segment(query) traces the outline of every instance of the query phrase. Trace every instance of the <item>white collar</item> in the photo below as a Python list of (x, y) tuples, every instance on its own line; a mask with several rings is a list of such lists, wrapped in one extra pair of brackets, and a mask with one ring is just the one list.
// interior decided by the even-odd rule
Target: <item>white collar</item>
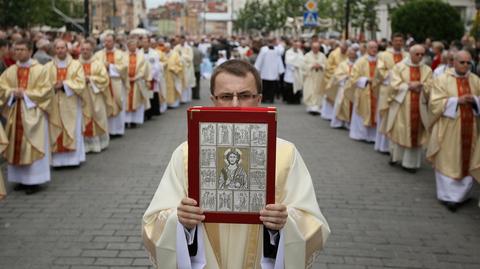
[(411, 58), (409, 57), (403, 61), (405, 61), (405, 62), (408, 66), (417, 67), (421, 66), (423, 62), (423, 61), (424, 60), (420, 61), (420, 63), (416, 64), (412, 63)]
[(453, 69), (453, 72), (452, 72), (455, 77), (460, 78), (467, 78), (470, 72), (471, 71), (468, 71), (463, 75), (458, 74), (456, 71), (456, 70)]
[(66, 58), (63, 60), (57, 59), (56, 64), (58, 68), (66, 68), (67, 66), (67, 58)]
[(31, 58), (29, 59), (25, 62), (23, 62), (17, 61), (17, 65), (22, 68), (29, 68), (32, 64), (32, 60)]
[(377, 57), (375, 56), (368, 55), (367, 58), (369, 62), (376, 61), (377, 59)]

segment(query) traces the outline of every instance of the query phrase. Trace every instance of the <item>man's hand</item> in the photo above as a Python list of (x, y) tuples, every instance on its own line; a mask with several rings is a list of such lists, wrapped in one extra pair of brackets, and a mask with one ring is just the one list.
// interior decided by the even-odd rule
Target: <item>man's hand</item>
[(287, 209), (285, 205), (281, 204), (268, 204), (265, 208), (260, 211), (260, 219), (265, 227), (271, 230), (281, 230), (284, 226), (287, 220), (288, 216)]
[(23, 97), (23, 91), (25, 90), (21, 89), (15, 89), (13, 92), (14, 97), (17, 99), (22, 99)]
[(178, 219), (181, 224), (188, 229), (193, 229), (196, 225), (201, 223), (205, 218), (204, 212), (201, 208), (197, 206), (197, 202), (190, 198), (183, 198), (180, 204), (177, 208), (177, 213)]
[(458, 104), (462, 104), (460, 105), (467, 104), (474, 104), (475, 102), (475, 97), (474, 99), (473, 95), (469, 94), (468, 95), (464, 95), (459, 97), (458, 100)]
[(134, 77), (130, 77), (129, 80), (131, 82), (133, 82), (137, 79)]
[(416, 81), (412, 82), (409, 82), (408, 85), (408, 89), (414, 91), (419, 92), (423, 86), (422, 85), (420, 82)]
[(54, 88), (55, 92), (56, 92), (60, 91), (63, 87), (63, 81), (58, 81), (54, 84)]

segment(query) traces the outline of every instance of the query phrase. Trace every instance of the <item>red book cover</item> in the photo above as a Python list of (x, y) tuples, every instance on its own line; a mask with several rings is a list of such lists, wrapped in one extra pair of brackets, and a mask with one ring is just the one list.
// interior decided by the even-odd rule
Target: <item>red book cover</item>
[(259, 107), (246, 108), (228, 107), (193, 107), (187, 110), (188, 122), (188, 196), (196, 200), (205, 212), (205, 222), (260, 224), (259, 212), (267, 204), (275, 204), (275, 173), (277, 112), (275, 108)]

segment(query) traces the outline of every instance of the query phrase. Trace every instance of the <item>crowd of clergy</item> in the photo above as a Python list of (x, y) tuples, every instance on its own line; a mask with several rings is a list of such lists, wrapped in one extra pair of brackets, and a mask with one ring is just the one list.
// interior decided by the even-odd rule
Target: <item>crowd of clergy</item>
[[(79, 166), (87, 160), (86, 153), (99, 153), (108, 148), (110, 139), (123, 137), (126, 128), (138, 128), (146, 121), (163, 113), (170, 108), (175, 108), (199, 98), (199, 76), (194, 65), (200, 66), (197, 58), (203, 59), (195, 54), (191, 46), (187, 44), (184, 36), (177, 36), (164, 43), (161, 49), (151, 46), (149, 37), (145, 35), (129, 35), (120, 46), (112, 32), (102, 36), (100, 45), (93, 39), (83, 39), (75, 46), (79, 49), (76, 55), (71, 42), (62, 38), (57, 38), (51, 41), (41, 37), (35, 44), (35, 55), (33, 55), (34, 45), (31, 40), (21, 35), (11, 37), (10, 48), (12, 52), (13, 64), (7, 65), (5, 54), (0, 55), (1, 62), (4, 68), (0, 72), (0, 105), (2, 109), (3, 121), (0, 130), (0, 148), (7, 163), (7, 180), (15, 184), (14, 191), (24, 191), (28, 195), (41, 191), (51, 179), (51, 168)], [(0, 178), (0, 199), (5, 193), (4, 181)], [(46, 44), (50, 45), (49, 53), (41, 49)], [(0, 47), (6, 43), (0, 38)]]
[[(100, 152), (108, 147), (110, 138), (122, 136), (127, 128), (136, 128), (147, 120), (199, 97), (200, 77), (209, 78), (212, 68), (230, 59), (242, 59), (248, 61), (258, 69), (262, 80), (262, 103), (271, 104), (280, 99), (289, 104), (303, 104), (309, 114), (328, 120), (332, 128), (345, 128), (351, 139), (372, 143), (375, 150), (389, 156), (389, 165), (402, 167), (406, 172), (415, 173), (422, 165), (424, 158), (434, 166), (438, 200), (450, 210), (455, 211), (469, 199), (475, 179), (480, 180), (480, 143), (477, 147), (480, 109), (480, 80), (476, 74), (480, 48), (476, 49), (469, 37), (448, 44), (428, 39), (421, 43), (399, 33), (393, 34), (391, 40), (369, 41), (323, 39), (315, 36), (306, 41), (299, 39), (232, 37), (205, 37), (201, 38), (178, 36), (171, 38), (158, 38), (141, 34), (117, 35), (106, 33), (97, 38), (80, 38), (73, 40), (63, 37), (51, 41), (44, 35), (33, 34), (27, 38), (18, 33), (9, 35), (13, 61), (1, 53), (5, 33), (0, 31), (0, 78), (0, 105), (3, 110), (5, 130), (0, 129), (0, 147), (8, 164), (7, 173), (8, 181), (18, 183), (14, 190), (25, 190), (27, 194), (36, 193), (50, 178), (50, 167), (77, 166), (86, 160), (86, 152)], [(32, 44), (34, 40), (35, 52), (32, 58)]]
[(309, 52), (304, 54), (301, 48), (301, 43), (297, 42), (285, 54), (286, 71), (284, 77), (285, 85), (292, 81), (293, 92), (303, 90), (303, 102), (308, 112), (329, 121), (332, 128), (346, 128), (351, 139), (374, 144), (372, 149), (389, 156), (389, 165), (398, 166), (410, 173), (415, 173), (422, 165), (424, 158), (434, 167), (437, 198), (447, 209), (453, 212), (469, 200), (475, 179), (480, 180), (480, 147), (478, 134), (480, 109), (480, 79), (475, 73), (473, 54), (459, 43), (453, 43), (447, 48), (442, 42), (433, 42), (432, 50), (424, 43), (420, 44), (410, 39), (407, 45), (404, 35), (396, 33), (387, 46), (375, 41), (370, 41), (360, 45), (348, 42), (337, 42), (338, 46), (329, 52), (328, 57), (320, 51), (322, 43), (313, 41)]

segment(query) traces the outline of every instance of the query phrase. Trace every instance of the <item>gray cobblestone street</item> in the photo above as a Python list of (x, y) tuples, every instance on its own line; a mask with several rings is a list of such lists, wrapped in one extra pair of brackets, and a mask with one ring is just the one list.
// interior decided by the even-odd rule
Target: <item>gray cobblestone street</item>
[[(324, 250), (318, 257), (314, 268), (352, 268), (365, 269), (389, 268), (480, 269), (480, 210), (478, 206), (479, 188), (475, 185), (473, 199), (456, 213), (451, 213), (436, 201), (434, 174), (427, 163), (414, 175), (388, 165), (388, 156), (373, 151), (373, 145), (349, 140), (347, 131), (331, 129), (327, 121), (308, 115), (302, 106), (287, 106), (277, 102), (279, 113), (278, 135), (296, 144), (312, 175), (319, 204), (331, 227), (332, 233)], [(62, 269), (149, 268), (149, 261), (141, 240), (141, 218), (156, 188), (173, 151), (186, 137), (186, 106), (182, 106), (146, 123), (138, 129), (129, 129), (124, 137), (112, 140), (108, 150), (100, 154), (87, 155), (87, 162), (78, 168), (53, 170), (51, 182), (46, 190), (30, 197), (21, 192), (14, 192), (8, 183), (9, 193), (6, 199), (0, 202), (0, 269), (47, 268)], [(209, 104), (206, 87), (204, 83), (202, 101), (193, 104)]]

